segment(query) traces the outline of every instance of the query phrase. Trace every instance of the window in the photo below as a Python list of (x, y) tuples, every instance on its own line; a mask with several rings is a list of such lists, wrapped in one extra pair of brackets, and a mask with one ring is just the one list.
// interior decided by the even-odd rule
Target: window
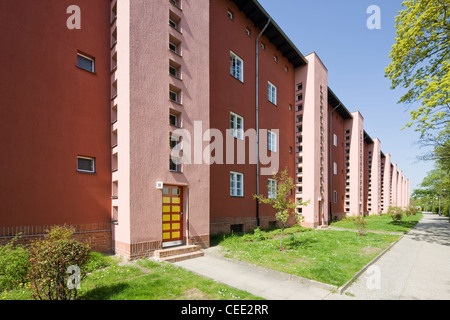
[(177, 22), (173, 21), (174, 20), (169, 19), (169, 25), (173, 28), (177, 30), (178, 30), (178, 26)]
[(174, 77), (178, 78), (178, 69), (174, 68), (176, 67), (170, 66), (169, 67), (169, 74)]
[(268, 179), (268, 198), (271, 199), (276, 199), (277, 195), (277, 181), (272, 179)]
[(269, 131), (268, 132), (268, 150), (272, 151), (273, 152), (277, 152), (277, 134), (275, 132)]
[(246, 28), (246, 32), (247, 36), (251, 37), (251, 30), (248, 28)]
[(170, 90), (169, 93), (169, 99), (174, 102), (179, 103), (179, 94), (177, 92)]
[(171, 3), (178, 7), (180, 7), (180, 0), (170, 0)]
[(337, 191), (334, 191), (334, 203), (337, 203)]
[(244, 63), (242, 59), (232, 52), (230, 50), (230, 74), (235, 78), (242, 82), (244, 81)]
[(240, 173), (230, 172), (230, 195), (236, 197), (243, 197), (243, 174)]
[(333, 163), (334, 169), (334, 175), (337, 175), (338, 171), (338, 166), (336, 162)]
[(169, 49), (175, 53), (178, 53), (178, 46), (170, 42), (169, 43)]
[(181, 150), (181, 140), (179, 136), (175, 135), (171, 135), (170, 138), (169, 145), (170, 143), (170, 148), (173, 149), (177, 150)]
[(233, 113), (230, 113), (230, 122), (231, 136), (238, 139), (243, 140), (244, 138), (244, 119), (240, 116), (237, 115)]
[(77, 66), (80, 68), (90, 72), (95, 72), (95, 66), (94, 59), (88, 57), (78, 53), (77, 58)]
[(303, 85), (304, 84), (301, 83), (297, 84), (296, 89), (296, 91), (301, 91), (303, 89)]
[(181, 172), (181, 159), (175, 158), (170, 158), (169, 170), (172, 172)]
[(274, 104), (275, 106), (277, 103), (277, 90), (276, 86), (275, 86), (270, 82), (268, 82), (268, 100)]
[(334, 134), (334, 146), (337, 147), (338, 143), (338, 138), (336, 134)]
[(234, 15), (232, 11), (228, 10), (227, 14), (229, 18), (229, 19), (234, 20)]
[(77, 170), (78, 172), (95, 173), (95, 158), (79, 157), (77, 159)]
[(179, 124), (179, 120), (177, 115), (173, 114), (170, 114), (169, 119), (171, 127), (172, 126), (177, 127), (181, 126)]

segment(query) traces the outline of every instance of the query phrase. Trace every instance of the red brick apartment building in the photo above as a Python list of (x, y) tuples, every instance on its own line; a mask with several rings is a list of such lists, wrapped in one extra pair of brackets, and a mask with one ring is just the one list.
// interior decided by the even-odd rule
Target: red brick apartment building
[(2, 207), (0, 218), (0, 242), (4, 243), (21, 231), (24, 241), (41, 236), (49, 226), (67, 224), (75, 226), (77, 238), (90, 242), (94, 250), (119, 254), (132, 258), (150, 256), (157, 250), (188, 244), (208, 247), (210, 235), (220, 232), (247, 231), (259, 226), (264, 228), (276, 223), (273, 208), (257, 204), (254, 194), (270, 195), (269, 185), (275, 186), (271, 173), (287, 169), (296, 185), (291, 197), (310, 201), (309, 205), (296, 209), (305, 216), (304, 226), (319, 227), (347, 215), (384, 213), (390, 205), (407, 206), (409, 199), (409, 182), (391, 161), (390, 155), (382, 152), (379, 140), (371, 138), (364, 130), (364, 119), (358, 111), (350, 112), (328, 86), (327, 68), (315, 52), (304, 56), (256, 0), (164, 0), (30, 1), (0, 1), (1, 56), (5, 62), (0, 87), (1, 148), (5, 156), (0, 161), (3, 178), (0, 183)]

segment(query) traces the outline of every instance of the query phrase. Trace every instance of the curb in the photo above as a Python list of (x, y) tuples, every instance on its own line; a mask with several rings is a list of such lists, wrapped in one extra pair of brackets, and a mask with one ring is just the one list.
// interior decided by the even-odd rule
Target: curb
[(386, 253), (406, 235), (404, 234), (398, 239), (392, 243), (371, 261), (367, 264), (361, 269), (348, 281), (342, 286), (337, 289), (338, 294), (343, 294), (345, 290), (347, 290), (350, 285), (365, 272), (368, 268), (374, 264)]
[[(346, 283), (342, 286), (337, 289), (338, 294), (343, 294), (345, 290), (347, 290), (350, 285), (365, 272), (368, 268), (374, 264), (386, 253), (401, 240), (412, 231), (417, 228), (418, 224), (419, 225), (420, 219), (419, 222), (405, 234), (401, 235), (401, 237), (392, 243), (371, 261), (359, 271)], [(394, 233), (390, 233), (394, 235), (396, 234)], [(373, 231), (369, 231), (367, 232), (371, 232)]]

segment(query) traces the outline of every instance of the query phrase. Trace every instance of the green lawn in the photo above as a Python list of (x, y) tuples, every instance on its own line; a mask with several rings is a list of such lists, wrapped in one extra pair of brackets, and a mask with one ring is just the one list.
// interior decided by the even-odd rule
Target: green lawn
[(400, 237), (396, 235), (368, 233), (364, 236), (352, 231), (314, 230), (295, 227), (286, 230), (289, 235), (283, 237), (283, 244), (284, 250), (280, 251), (279, 246), (280, 239), (275, 232), (262, 232), (267, 239), (258, 241), (251, 234), (239, 235), (221, 235), (215, 238), (215, 243), (221, 247), (227, 257), (268, 268), (337, 286), (341, 286), (353, 277), (358, 271), (392, 243)]
[[(262, 300), (244, 291), (238, 290), (197, 275), (167, 263), (160, 263), (148, 260), (140, 260), (131, 264), (121, 265), (115, 262), (103, 269), (94, 271), (82, 281), (79, 296), (79, 300)], [(31, 298), (31, 292), (26, 283), (13, 290), (0, 292), (0, 299), (7, 300), (26, 300)]]
[[(423, 217), (422, 213), (418, 213), (418, 214), (408, 217), (404, 214), (402, 221), (394, 222), (391, 217), (386, 214), (382, 214), (381, 216), (376, 215), (365, 217), (365, 219), (368, 223), (367, 228), (369, 230), (378, 231), (395, 232), (406, 233), (414, 227)], [(347, 218), (337, 222), (332, 223), (330, 226), (339, 228), (352, 229), (356, 228), (351, 218)]]

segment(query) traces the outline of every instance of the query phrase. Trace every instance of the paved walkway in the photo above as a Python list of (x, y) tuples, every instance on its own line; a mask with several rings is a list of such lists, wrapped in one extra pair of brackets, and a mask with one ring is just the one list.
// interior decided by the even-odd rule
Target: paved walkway
[(450, 300), (450, 225), (448, 218), (425, 213), (424, 217), (418, 225), (406, 235), (357, 280), (351, 287), (346, 290), (344, 295), (330, 295), (326, 299), (393, 300)]
[(178, 262), (174, 264), (186, 269), (236, 288), (241, 289), (268, 300), (317, 300), (356, 299), (360, 300), (391, 299), (450, 299), (450, 224), (447, 218), (425, 213), (423, 220), (364, 273), (342, 294), (332, 292), (330, 287), (318, 286), (313, 282), (302, 283), (278, 272), (274, 272), (242, 263), (233, 262), (218, 255), (217, 248), (206, 249), (204, 257)]

